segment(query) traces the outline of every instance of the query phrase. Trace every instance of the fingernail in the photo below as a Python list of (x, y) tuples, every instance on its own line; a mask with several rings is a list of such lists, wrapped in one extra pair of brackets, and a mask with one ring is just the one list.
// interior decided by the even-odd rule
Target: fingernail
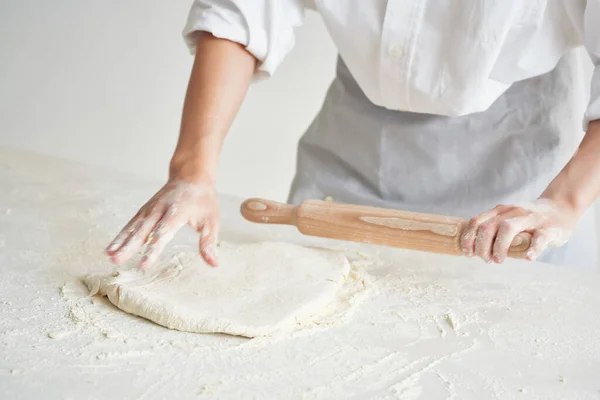
[(112, 243), (110, 244), (106, 247), (106, 251), (112, 251), (116, 250), (117, 246), (118, 247), (116, 243)]

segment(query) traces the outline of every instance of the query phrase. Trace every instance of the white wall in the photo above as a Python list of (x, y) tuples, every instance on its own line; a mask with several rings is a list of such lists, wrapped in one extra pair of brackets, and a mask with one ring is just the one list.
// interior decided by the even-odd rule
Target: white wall
[[(155, 179), (165, 179), (169, 159), (177, 137), (181, 107), (192, 59), (184, 45), (180, 34), (192, 0), (0, 0), (0, 145), (7, 145), (113, 168)], [(284, 200), (294, 171), (296, 142), (319, 108), (326, 89), (334, 74), (335, 50), (318, 15), (308, 12), (305, 26), (298, 30), (297, 46), (272, 80), (252, 87), (228, 137), (222, 156), (218, 183), (220, 191), (241, 196), (260, 196)], [(585, 79), (589, 80), (591, 70), (589, 61), (585, 61)]]
[[(180, 36), (192, 0), (28, 0), (0, 0), (0, 145), (12, 146), (135, 173), (151, 178), (164, 179), (178, 132), (181, 107), (192, 60)], [(272, 80), (253, 86), (227, 140), (222, 156), (218, 183), (220, 191), (241, 196), (261, 196), (284, 200), (295, 168), (295, 150), (296, 142), (319, 108), (328, 85), (334, 74), (335, 50), (319, 17), (309, 12), (305, 27), (299, 29), (297, 47)]]
[[(0, 0), (0, 145), (11, 146), (107, 167), (159, 180), (165, 179), (169, 160), (177, 137), (182, 103), (192, 59), (179, 36), (192, 0)], [(326, 89), (334, 74), (335, 50), (319, 17), (308, 12), (305, 26), (298, 30), (297, 46), (272, 80), (253, 86), (229, 135), (222, 155), (218, 183), (220, 191), (244, 197), (255, 196), (284, 200), (294, 171), (296, 142), (319, 108)], [(585, 60), (585, 80), (590, 78), (590, 63)]]

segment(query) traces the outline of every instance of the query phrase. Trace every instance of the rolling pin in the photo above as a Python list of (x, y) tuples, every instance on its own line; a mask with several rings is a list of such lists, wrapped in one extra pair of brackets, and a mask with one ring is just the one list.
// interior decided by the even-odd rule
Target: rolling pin
[[(257, 223), (295, 225), (302, 234), (313, 236), (372, 244), (451, 255), (462, 255), (460, 240), (463, 230), (467, 227), (468, 221), (462, 218), (412, 212), (314, 200), (307, 200), (297, 206), (260, 199), (247, 199), (241, 206), (241, 213), (245, 219)], [(509, 250), (508, 256), (514, 258), (524, 258), (531, 242), (531, 234), (523, 232), (515, 237)]]

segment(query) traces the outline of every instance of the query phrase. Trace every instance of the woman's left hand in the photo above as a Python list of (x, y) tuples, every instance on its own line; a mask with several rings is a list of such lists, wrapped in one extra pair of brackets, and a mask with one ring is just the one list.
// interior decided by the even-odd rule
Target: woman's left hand
[(567, 242), (578, 219), (579, 215), (571, 208), (557, 203), (548, 199), (539, 199), (532, 203), (517, 205), (500, 205), (471, 219), (461, 238), (461, 247), (464, 254), (468, 256), (478, 256), (489, 263), (494, 262), (500, 264), (506, 259), (508, 250), (516, 235), (522, 232), (528, 232), (532, 234), (532, 243), (526, 255), (527, 260), (534, 261), (547, 247), (560, 247)]

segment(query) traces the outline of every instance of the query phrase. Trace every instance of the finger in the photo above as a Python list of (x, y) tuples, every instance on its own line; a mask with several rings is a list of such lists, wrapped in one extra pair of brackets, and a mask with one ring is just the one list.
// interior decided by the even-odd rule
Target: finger
[(200, 246), (200, 254), (208, 264), (214, 267), (218, 266), (217, 252), (216, 248), (219, 225), (218, 219), (215, 217), (208, 217), (202, 227), (199, 248)]
[(151, 266), (162, 252), (164, 248), (172, 239), (176, 233), (184, 224), (177, 214), (177, 210), (175, 207), (171, 207), (156, 225), (150, 234), (150, 238), (145, 251), (140, 261), (139, 269), (145, 269)]
[(121, 264), (127, 261), (132, 256), (145, 244), (154, 228), (161, 216), (159, 213), (155, 213), (142, 220), (142, 224), (136, 231), (132, 233), (118, 250), (111, 257), (112, 261), (117, 264)]
[(512, 207), (508, 206), (504, 206), (500, 205), (489, 211), (479, 214), (470, 220), (461, 237), (461, 243), (460, 243), (463, 254), (470, 257), (474, 255), (476, 242), (477, 233), (480, 225), (506, 211)]
[(535, 231), (534, 231), (531, 244), (529, 249), (526, 254), (526, 259), (530, 261), (535, 261), (542, 253), (548, 246), (551, 240), (551, 236), (544, 230), (540, 229)]
[(106, 250), (107, 254), (112, 255), (118, 250), (119, 250), (125, 241), (142, 225), (143, 219), (141, 216), (141, 212), (138, 212), (125, 226), (107, 247)]
[(478, 229), (475, 241), (475, 255), (483, 259), (487, 263), (492, 263), (492, 248), (498, 232), (499, 224), (501, 220), (497, 217), (495, 217), (481, 224)]
[(516, 236), (520, 233), (528, 229), (530, 225), (530, 218), (526, 216), (520, 216), (518, 217), (508, 217), (500, 222), (498, 228), (492, 251), (492, 258), (494, 262), (500, 264), (504, 262), (508, 254), (508, 252)]

